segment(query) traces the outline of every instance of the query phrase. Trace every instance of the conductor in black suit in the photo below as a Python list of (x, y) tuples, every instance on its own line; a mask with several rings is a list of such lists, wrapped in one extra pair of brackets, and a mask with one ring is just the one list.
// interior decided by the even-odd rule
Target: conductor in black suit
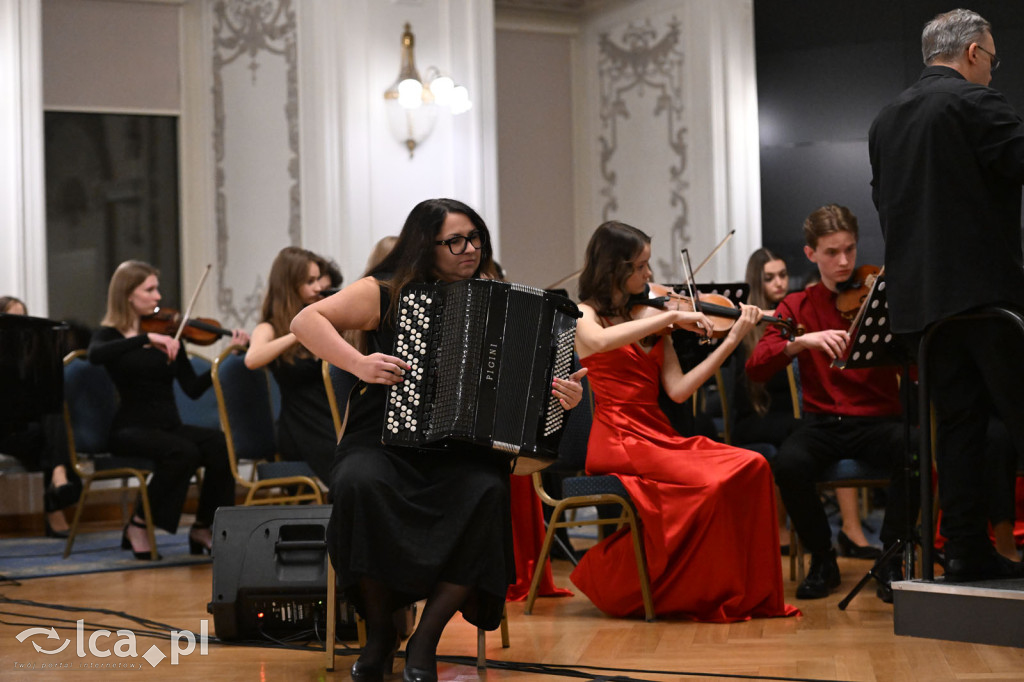
[[(935, 17), (922, 32), (922, 51), (926, 67), (919, 80), (879, 113), (868, 134), (873, 194), (885, 240), (885, 261), (892, 329), (907, 336), (913, 348), (930, 325), (971, 310), (997, 304), (1024, 313), (1024, 264), (1021, 241), (1021, 201), (1024, 178), (1024, 122), (1004, 96), (988, 86), (1000, 61), (988, 21), (972, 11), (959, 9)], [(952, 582), (1024, 575), (1024, 566), (996, 554), (986, 530), (988, 487), (983, 477), (986, 429), (990, 416), (998, 416), (1009, 428), (1018, 453), (1024, 450), (1024, 343), (1006, 319), (951, 320), (931, 339), (928, 363), (937, 430), (937, 458), (943, 534), (948, 538), (946, 578)]]

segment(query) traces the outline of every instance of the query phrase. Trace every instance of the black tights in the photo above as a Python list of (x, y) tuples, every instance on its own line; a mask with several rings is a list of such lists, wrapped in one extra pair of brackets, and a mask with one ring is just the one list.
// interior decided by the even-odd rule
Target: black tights
[[(436, 650), (445, 626), (470, 597), (472, 589), (467, 586), (443, 582), (438, 584), (427, 600), (415, 632), (408, 642), (406, 650), (406, 666), (436, 672)], [(368, 662), (383, 660), (393, 649), (397, 641), (398, 635), (395, 623), (395, 601), (392, 591), (382, 582), (364, 577), (359, 580), (367, 631), (367, 641), (361, 659)]]

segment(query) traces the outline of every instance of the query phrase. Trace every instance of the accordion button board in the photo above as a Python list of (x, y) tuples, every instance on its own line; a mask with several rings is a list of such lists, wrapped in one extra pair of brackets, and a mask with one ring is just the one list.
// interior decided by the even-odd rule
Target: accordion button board
[(456, 440), (485, 446), (512, 460), (522, 456), (549, 462), (555, 459), (566, 416), (550, 389), (554, 377), (566, 378), (571, 373), (576, 321), (581, 313), (572, 301), (560, 295), (527, 286), (498, 281), (473, 279), (450, 283), (409, 285), (402, 290), (397, 308), (393, 353), (411, 366), (400, 383), (389, 387), (382, 440), (387, 444), (429, 448), (447, 448)]

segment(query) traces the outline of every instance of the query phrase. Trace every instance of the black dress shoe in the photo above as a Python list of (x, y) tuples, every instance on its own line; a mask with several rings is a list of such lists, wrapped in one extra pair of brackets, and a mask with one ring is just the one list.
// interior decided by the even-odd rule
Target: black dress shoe
[(422, 669), (407, 666), (403, 671), (403, 682), (437, 682), (437, 673)]
[(893, 592), (891, 584), (895, 581), (902, 581), (904, 578), (902, 567), (902, 562), (898, 559), (891, 559), (877, 569), (876, 578), (878, 585), (876, 592), (877, 596), (885, 603), (893, 603)]
[(877, 560), (882, 554), (882, 550), (876, 547), (869, 545), (859, 545), (855, 543), (846, 535), (844, 531), (840, 530), (837, 537), (840, 556), (858, 559)]
[(797, 588), (796, 595), (797, 599), (817, 599), (827, 597), (833, 589), (839, 586), (841, 581), (835, 550), (831, 549), (826, 552), (812, 554), (810, 569), (806, 577)]
[(69, 529), (61, 530), (55, 530), (51, 525), (48, 518), (45, 521), (45, 536), (49, 538), (66, 539), (69, 537), (70, 531)]
[(993, 548), (981, 554), (964, 558), (946, 558), (945, 582), (967, 582), (991, 579), (1010, 578), (1024, 578), (1024, 563), (1015, 562), (1001, 555)]
[[(355, 682), (383, 682), (384, 674), (384, 665), (380, 662), (363, 662), (358, 660), (352, 665), (350, 673), (351, 679)], [(387, 673), (390, 674), (391, 670), (389, 666)]]
[[(131, 550), (133, 555), (136, 560), (141, 560), (146, 561), (154, 559), (150, 550), (136, 551), (132, 545), (128, 537), (128, 525), (126, 525), (123, 532), (121, 544), (121, 548), (125, 550)], [(139, 528), (147, 528), (146, 524), (137, 522), (134, 517), (129, 520), (129, 525)], [(155, 558), (157, 561), (163, 558), (158, 552)]]
[(394, 648), (387, 654), (383, 660), (374, 661), (370, 660), (365, 660), (361, 657), (353, 664), (350, 671), (351, 679), (357, 682), (382, 682), (385, 675), (391, 675), (393, 670), (393, 662), (401, 643), (400, 637), (396, 635)]

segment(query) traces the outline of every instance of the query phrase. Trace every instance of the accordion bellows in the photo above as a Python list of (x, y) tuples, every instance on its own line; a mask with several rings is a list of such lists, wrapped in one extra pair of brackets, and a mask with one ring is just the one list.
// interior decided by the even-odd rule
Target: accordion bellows
[(576, 321), (580, 314), (575, 304), (563, 296), (527, 286), (499, 281), (470, 279), (452, 283), (408, 285), (401, 292), (396, 321), (393, 354), (411, 365), (403, 382), (389, 387), (383, 435), (384, 444), (420, 447), (449, 447), (453, 440), (487, 446), (515, 463), (516, 473), (527, 473), (555, 460), (566, 413), (551, 393), (553, 377), (565, 378), (571, 373)]

